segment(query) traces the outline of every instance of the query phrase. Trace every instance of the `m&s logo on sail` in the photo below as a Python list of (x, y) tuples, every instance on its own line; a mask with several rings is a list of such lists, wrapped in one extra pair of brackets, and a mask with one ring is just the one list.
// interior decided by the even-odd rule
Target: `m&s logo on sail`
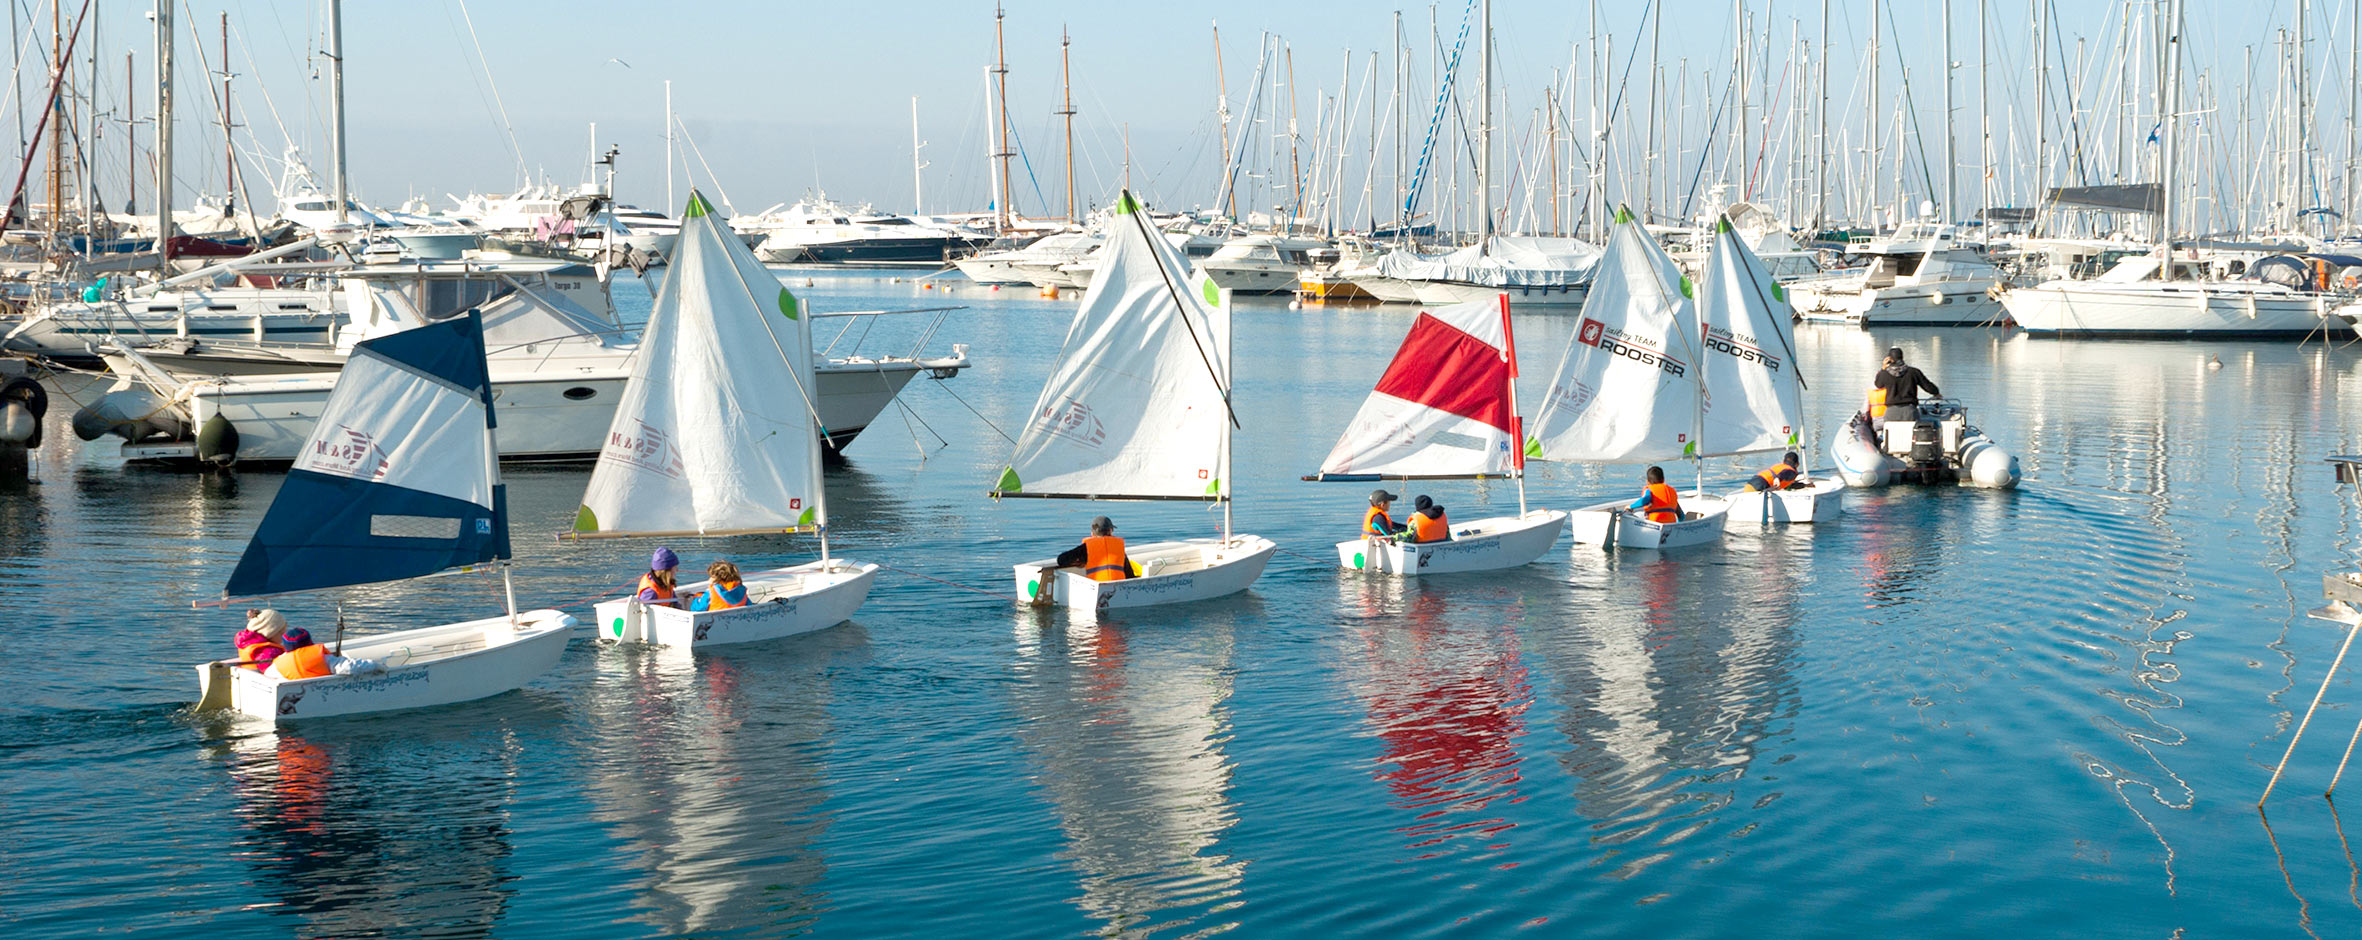
[(303, 460), (301, 469), (359, 478), (383, 479), (389, 467), (383, 453), (376, 445), (371, 435), (339, 424), (335, 432), (324, 436), (313, 443), (312, 451)]
[(1619, 330), (1610, 329), (1601, 321), (1585, 318), (1579, 328), (1577, 340), (1583, 344), (1593, 346), (1612, 355), (1629, 359), (1642, 364), (1657, 366), (1670, 375), (1681, 376), (1687, 371), (1684, 364), (1652, 348), (1656, 343), (1643, 337), (1631, 336)]
[(663, 430), (635, 421), (638, 430), (630, 433), (612, 430), (601, 454), (601, 460), (613, 460), (670, 477), (679, 477), (683, 471), (680, 455), (670, 446), (670, 436)]
[(1036, 417), (1036, 422), (1045, 433), (1091, 447), (1099, 447), (1104, 443), (1107, 435), (1103, 424), (1087, 404), (1073, 399), (1068, 399), (1045, 407)]

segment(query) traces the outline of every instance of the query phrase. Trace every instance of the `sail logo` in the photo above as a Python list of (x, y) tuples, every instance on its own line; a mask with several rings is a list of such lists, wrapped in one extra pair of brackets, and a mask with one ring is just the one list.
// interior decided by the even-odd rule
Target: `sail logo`
[(1079, 401), (1068, 399), (1044, 408), (1036, 417), (1036, 425), (1043, 433), (1094, 448), (1102, 446), (1108, 437), (1105, 426), (1088, 405)]
[(611, 429), (601, 456), (601, 460), (612, 460), (665, 476), (679, 478), (684, 472), (681, 455), (672, 442), (672, 436), (663, 430), (635, 421), (636, 431), (628, 433)]
[(1622, 331), (1609, 329), (1603, 322), (1586, 318), (1579, 328), (1577, 340), (1612, 355), (1659, 368), (1667, 374), (1678, 377), (1686, 374), (1686, 365), (1670, 356), (1649, 347), (1653, 344), (1642, 338), (1628, 335)]
[(1747, 340), (1727, 331), (1710, 327), (1705, 330), (1704, 342), (1707, 349), (1732, 356), (1744, 362), (1760, 362), (1773, 372), (1778, 372), (1782, 368), (1780, 359), (1750, 344)]
[(372, 435), (339, 424), (334, 432), (319, 437), (301, 462), (300, 469), (362, 479), (384, 479), (388, 469), (388, 462)]

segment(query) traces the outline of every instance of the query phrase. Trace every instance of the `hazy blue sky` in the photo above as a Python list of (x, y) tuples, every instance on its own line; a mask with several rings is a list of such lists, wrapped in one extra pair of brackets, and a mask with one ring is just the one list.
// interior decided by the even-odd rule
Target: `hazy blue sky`
[[(663, 81), (721, 187), (741, 211), (754, 211), (820, 185), (839, 198), (907, 209), (911, 200), (911, 97), (919, 97), (928, 210), (982, 209), (986, 202), (986, 68), (993, 52), (990, 2), (674, 3), (477, 1), (470, 4), (481, 60), (455, 0), (351, 0), (345, 10), (352, 174), (358, 191), (373, 201), (512, 188), (526, 171), (569, 183), (582, 179), (595, 120), (600, 144), (622, 147), (622, 195), (650, 206), (663, 201)], [(1215, 76), (1210, 24), (1219, 20), (1234, 112), (1243, 113), (1264, 32), (1292, 45), (1306, 163), (1318, 96), (1335, 94), (1350, 49), (1355, 111), (1360, 114), (1369, 52), (1379, 51), (1378, 101), (1390, 94), (1394, 3), (1331, 0), (1171, 3), (1017, 1), (1008, 5), (1009, 107), (1033, 174), (1017, 188), (1021, 210), (1057, 212), (1063, 201), (1056, 103), (1060, 26), (1072, 32), (1079, 188), (1086, 203), (1104, 202), (1121, 177), (1123, 125), (1130, 124), (1136, 186), (1169, 206), (1208, 203), (1216, 191)], [(325, 174), (325, 62), (318, 56), (325, 2), (196, 2), (193, 26), (215, 68), (221, 11), (228, 10), (244, 159), (277, 159), (288, 135)], [(1507, 126), (1531, 119), (1544, 85), (1592, 35), (1589, 6), (1578, 0), (1498, 0), (1494, 15)], [(1703, 127), (1712, 105), (1695, 72), (1730, 68), (1731, 0), (1666, 0), (1661, 60), (1670, 72), (1686, 59), (1694, 79), (1681, 118)], [(2294, 2), (2192, 2), (2193, 57), (2218, 64), (2217, 86), (2238, 87), (2245, 46), (2267, 44), (2293, 17)], [(98, 0), (101, 108), (120, 108), (126, 50), (136, 58), (137, 113), (151, 112), (149, 3)], [(1938, 0), (1891, 0), (1885, 88), (1897, 88), (1896, 64), (1909, 63), (1922, 124), (1937, 120)], [(198, 123), (213, 107), (184, 15), (181, 25), (181, 191), (222, 189), (219, 129)], [(1996, 122), (2019, 121), (2030, 96), (2027, 0), (2004, 0), (1991, 6)], [(2351, 0), (2314, 3), (2320, 111), (2342, 120)], [(1430, 16), (1448, 46), (1468, 8), (1465, 2), (1401, 7), (1417, 70), (1409, 111), (1415, 140), (1427, 127)], [(1856, 101), (1869, 0), (1833, 5), (1831, 98)], [(1746, 1), (1776, 40), (1770, 68), (1784, 71), (1791, 31), (1818, 42), (1821, 0)], [(1968, 125), (1976, 108), (1976, 1), (1954, 0), (1957, 107)], [(2077, 35), (2113, 45), (2119, 4), (2060, 3), (2062, 53), (2073, 60)], [(1600, 11), (1618, 74), (1645, 33), (1645, 0), (1613, 0)], [(125, 161), (120, 127), (102, 121), (97, 166), (110, 203), (119, 203)], [(2085, 94), (2102, 99), (2124, 94), (2112, 47), (2085, 50)], [(1367, 124), (1357, 118), (1347, 179), (1358, 193)], [(1646, 96), (1646, 49), (1631, 68), (1628, 109)], [(1260, 136), (1251, 176), (1285, 154)], [(1784, 104), (1796, 78), (1781, 72), (1766, 82)], [(1285, 107), (1284, 72), (1278, 73), (1264, 107)], [(516, 137), (513, 151), (490, 92), (496, 86)], [(19, 0), (19, 16), (36, 9), (45, 32), (48, 8)], [(1566, 109), (1583, 115), (1586, 83)], [(21, 81), (38, 86), (37, 62)]]

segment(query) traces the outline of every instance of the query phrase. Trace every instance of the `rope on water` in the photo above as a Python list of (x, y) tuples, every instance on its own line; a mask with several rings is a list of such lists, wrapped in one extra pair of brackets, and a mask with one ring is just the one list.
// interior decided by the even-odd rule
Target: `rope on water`
[(1329, 560), (1299, 553), (1285, 548), (1275, 546), (1275, 551), (1280, 554), (1284, 554), (1316, 564), (1323, 565), (1330, 564)]
[(1014, 595), (993, 591), (939, 578), (887, 564), (873, 562), (881, 568), (909, 576), (979, 594), (983, 594), (1017, 603), (1018, 599)]

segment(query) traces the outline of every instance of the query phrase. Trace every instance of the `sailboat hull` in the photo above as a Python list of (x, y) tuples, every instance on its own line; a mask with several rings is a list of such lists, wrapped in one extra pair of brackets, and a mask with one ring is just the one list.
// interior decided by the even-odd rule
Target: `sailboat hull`
[(1552, 547), (1566, 527), (1568, 513), (1556, 510), (1535, 510), (1520, 517), (1495, 517), (1482, 519), (1457, 527), (1450, 541), (1426, 543), (1407, 543), (1371, 538), (1339, 542), (1337, 546), (1341, 567), (1406, 577), (1518, 567), (1536, 561)]
[(1784, 490), (1762, 492), (1741, 490), (1725, 497), (1729, 503), (1728, 518), (1742, 526), (1781, 523), (1811, 523), (1831, 520), (1844, 514), (1843, 483), (1835, 479), (1815, 479)]
[(1724, 533), (1730, 504), (1722, 498), (1692, 492), (1679, 494), (1685, 517), (1681, 521), (1666, 523), (1651, 522), (1637, 514), (1623, 511), (1626, 505), (1622, 502), (1603, 503), (1575, 510), (1569, 518), (1574, 543), (1630, 550), (1668, 550), (1718, 542)]
[[(628, 597), (595, 604), (595, 630), (602, 639), (689, 649), (770, 640), (824, 629), (847, 621), (871, 592), (879, 565), (836, 560), (745, 574), (750, 604), (716, 611), (697, 611), (636, 603)], [(678, 594), (686, 599), (706, 589), (706, 583), (682, 587)]]
[(293, 680), (217, 662), (197, 666), (204, 705), (219, 703), (226, 682), (228, 705), (243, 716), (275, 724), (301, 720), (421, 708), (475, 700), (519, 688), (555, 666), (577, 621), (570, 615), (547, 609), (522, 613), (513, 627), (506, 616), (355, 638), (343, 643), (342, 656), (384, 663), (384, 672)]
[(1114, 581), (1097, 581), (1084, 576), (1077, 568), (1058, 568), (1054, 558), (1014, 565), (1016, 595), (1037, 606), (1060, 605), (1077, 610), (1102, 610), (1183, 603), (1220, 597), (1241, 592), (1254, 583), (1276, 550), (1276, 543), (1255, 535), (1233, 535), (1227, 543), (1219, 539), (1189, 539), (1127, 547), (1127, 553), (1142, 576)]
[(1589, 291), (1585, 285), (1492, 286), (1480, 284), (1438, 280), (1407, 281), (1412, 287), (1418, 302), (1437, 305), (1495, 302), (1501, 294), (1507, 294), (1515, 307), (1582, 307)]

